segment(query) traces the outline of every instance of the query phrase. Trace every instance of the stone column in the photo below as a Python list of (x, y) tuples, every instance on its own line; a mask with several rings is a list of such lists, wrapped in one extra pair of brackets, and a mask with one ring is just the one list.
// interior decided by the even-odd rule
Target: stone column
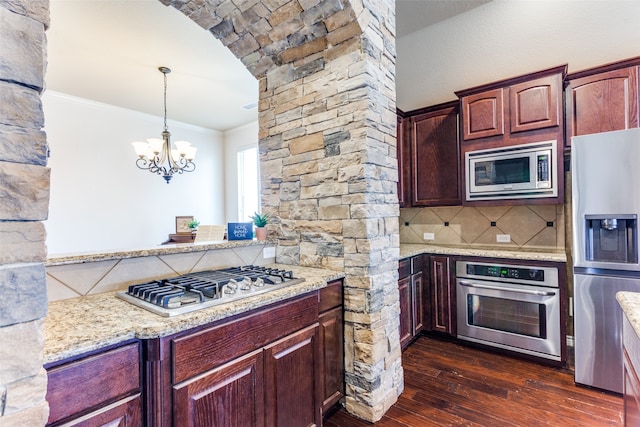
[(399, 305), (397, 285), (397, 262), (399, 254), (397, 182), (395, 91), (395, 5), (393, 1), (354, 1), (351, 8), (340, 11), (324, 21), (328, 32), (323, 50), (309, 43), (289, 53), (290, 66), (273, 67), (260, 81), (260, 141), (263, 208), (279, 220), (270, 230), (279, 237), (278, 262), (345, 270), (345, 355), (348, 411), (369, 421), (378, 421), (403, 390), (403, 376), (399, 338)]
[(49, 197), (49, 171), (46, 165), (47, 144), (43, 130), (44, 119), (40, 101), (40, 94), (44, 86), (45, 52), (45, 29), (49, 21), (48, 1), (14, 0), (0, 2), (0, 111), (0, 272), (0, 397), (0, 426), (44, 426), (48, 417), (48, 406), (45, 400), (46, 388), (46, 373), (42, 367), (43, 333), (42, 318), (46, 315), (47, 299), (44, 264), (46, 257), (44, 225), (40, 222), (47, 218)]

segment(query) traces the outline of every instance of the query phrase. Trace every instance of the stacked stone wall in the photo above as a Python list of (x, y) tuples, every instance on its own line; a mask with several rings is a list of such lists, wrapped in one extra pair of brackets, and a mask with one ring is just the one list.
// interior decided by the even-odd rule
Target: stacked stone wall
[(48, 2), (24, 0), (0, 1), (0, 118), (0, 294), (2, 298), (0, 302), (0, 426), (43, 426), (48, 418), (48, 407), (45, 400), (47, 379), (42, 365), (43, 335), (43, 318), (46, 314), (47, 300), (44, 263), (46, 255), (44, 226), (41, 222), (47, 218), (49, 197), (49, 170), (46, 166), (47, 156), (46, 136), (42, 130), (44, 120), (40, 97), (44, 84), (45, 58), (45, 31), (49, 21)]

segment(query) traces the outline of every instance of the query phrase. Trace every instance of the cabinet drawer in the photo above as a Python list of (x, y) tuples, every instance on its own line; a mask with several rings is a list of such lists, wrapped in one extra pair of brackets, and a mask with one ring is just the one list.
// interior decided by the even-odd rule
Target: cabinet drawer
[(277, 305), (204, 330), (181, 337), (172, 340), (173, 370), (173, 384), (178, 383), (266, 345), (282, 337), (312, 324), (318, 320), (318, 296), (315, 292), (286, 303), (281, 303)]
[(107, 404), (131, 395), (140, 391), (140, 347), (138, 342), (111, 350), (52, 368), (48, 370), (47, 400), (50, 407), (49, 423), (53, 423), (71, 416), (87, 413)]
[(327, 288), (320, 289), (319, 294), (319, 312), (324, 312), (328, 310), (343, 305), (343, 285), (342, 280), (338, 280), (328, 283)]

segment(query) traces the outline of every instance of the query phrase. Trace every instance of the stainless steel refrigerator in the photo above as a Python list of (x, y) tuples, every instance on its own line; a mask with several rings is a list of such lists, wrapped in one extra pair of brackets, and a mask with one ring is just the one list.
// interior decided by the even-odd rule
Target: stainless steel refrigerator
[(572, 170), (574, 291), (575, 382), (619, 393), (623, 391), (623, 377), (621, 339), (622, 312), (617, 303), (615, 296), (618, 291), (640, 291), (640, 265), (638, 259), (638, 218), (640, 214), (640, 128), (575, 137), (572, 140)]

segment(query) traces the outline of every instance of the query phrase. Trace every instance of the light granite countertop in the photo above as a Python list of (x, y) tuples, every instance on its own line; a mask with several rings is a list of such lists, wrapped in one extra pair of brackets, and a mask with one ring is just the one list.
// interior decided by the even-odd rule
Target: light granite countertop
[(266, 240), (243, 240), (231, 241), (225, 240), (200, 243), (168, 244), (149, 248), (145, 248), (96, 252), (88, 252), (69, 254), (54, 255), (48, 258), (46, 262), (46, 266), (50, 266), (83, 263), (141, 257), (185, 253), (206, 251), (209, 250), (228, 249), (240, 247), (254, 246), (258, 245), (263, 246), (275, 245), (276, 241)]
[(636, 292), (623, 291), (617, 293), (616, 297), (623, 311), (638, 336), (640, 336), (640, 293)]
[(509, 249), (498, 250), (494, 248), (485, 248), (481, 247), (465, 248), (449, 246), (414, 244), (400, 244), (400, 259), (406, 258), (422, 254), (433, 254), (450, 255), (512, 259), (523, 260), (565, 262), (567, 261), (566, 252), (554, 251), (544, 252), (540, 251), (508, 250)]
[(49, 304), (48, 314), (45, 320), (45, 334), (44, 361), (48, 364), (135, 338), (148, 339), (165, 336), (199, 326), (237, 314), (325, 287), (327, 282), (345, 277), (343, 273), (330, 270), (275, 264), (271, 266), (292, 270), (295, 277), (302, 277), (306, 281), (269, 292), (205, 309), (171, 317), (162, 317), (120, 299), (112, 292), (56, 301)]

